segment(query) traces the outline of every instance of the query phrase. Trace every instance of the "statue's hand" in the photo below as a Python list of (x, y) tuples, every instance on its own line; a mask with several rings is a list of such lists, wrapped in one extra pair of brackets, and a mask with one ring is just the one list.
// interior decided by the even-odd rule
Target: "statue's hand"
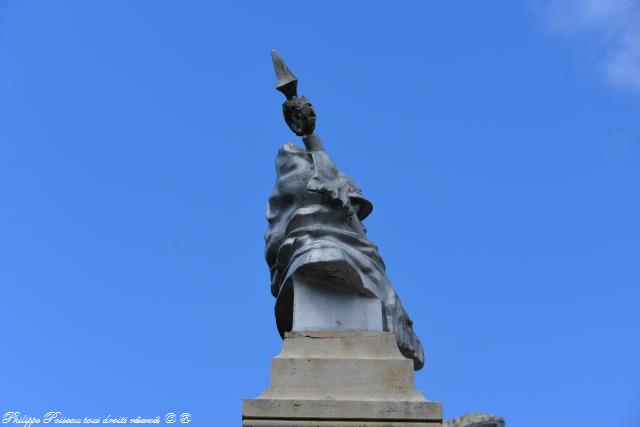
[(314, 131), (316, 123), (316, 115), (311, 104), (306, 97), (299, 98), (295, 97), (287, 100), (283, 103), (283, 112), (285, 120), (290, 129), (297, 135), (300, 136), (311, 135)]

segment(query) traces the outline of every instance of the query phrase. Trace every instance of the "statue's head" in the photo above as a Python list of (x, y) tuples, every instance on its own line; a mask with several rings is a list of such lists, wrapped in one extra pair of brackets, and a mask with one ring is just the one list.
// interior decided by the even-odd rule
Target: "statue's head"
[(316, 115), (311, 104), (307, 98), (303, 96), (302, 98), (294, 97), (286, 100), (283, 104), (283, 112), (286, 122), (289, 127), (296, 135), (301, 136), (311, 135), (314, 131), (316, 123)]

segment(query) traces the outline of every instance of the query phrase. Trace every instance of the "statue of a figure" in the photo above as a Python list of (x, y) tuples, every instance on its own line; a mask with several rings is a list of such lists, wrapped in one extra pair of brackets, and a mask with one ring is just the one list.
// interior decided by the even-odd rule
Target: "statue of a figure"
[(375, 301), (380, 313), (380, 329), (394, 333), (400, 350), (404, 356), (414, 360), (414, 369), (419, 370), (424, 364), (423, 348), (413, 329), (411, 320), (405, 311), (385, 272), (385, 266), (376, 246), (368, 240), (363, 220), (372, 212), (372, 206), (352, 179), (339, 171), (324, 149), (319, 137), (314, 133), (316, 117), (311, 104), (306, 98), (297, 96), (297, 80), (274, 50), (272, 54), (277, 77), (276, 87), (288, 98), (283, 105), (284, 116), (291, 130), (303, 139), (304, 149), (292, 143), (281, 146), (276, 159), (277, 180), (267, 208), (268, 229), (266, 233), (266, 258), (271, 274), (271, 290), (276, 299), (275, 313), (278, 330), (282, 336), (294, 327), (294, 297), (297, 282), (318, 289), (332, 289), (342, 293), (346, 299), (353, 295), (365, 300), (365, 305), (354, 305), (368, 311), (366, 301)]

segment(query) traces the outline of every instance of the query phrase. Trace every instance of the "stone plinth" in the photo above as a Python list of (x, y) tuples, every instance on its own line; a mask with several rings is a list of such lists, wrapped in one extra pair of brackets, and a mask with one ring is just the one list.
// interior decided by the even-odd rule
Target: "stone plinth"
[(353, 292), (338, 289), (323, 283), (318, 284), (297, 275), (293, 281), (294, 290), (293, 331), (383, 331), (382, 304), (380, 300), (370, 297), (365, 297)]
[(422, 394), (414, 388), (413, 373), (413, 361), (407, 359), (399, 352), (394, 335), (388, 332), (335, 332), (293, 332), (286, 335), (282, 352), (272, 360), (271, 385), (260, 397), (243, 401), (243, 427), (279, 426), (284, 427), (428, 427), (442, 426), (441, 403), (426, 400)]

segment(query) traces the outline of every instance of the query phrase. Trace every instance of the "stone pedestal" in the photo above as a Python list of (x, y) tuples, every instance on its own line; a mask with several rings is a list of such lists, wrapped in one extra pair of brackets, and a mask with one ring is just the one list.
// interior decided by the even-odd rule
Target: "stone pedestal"
[(283, 351), (272, 360), (271, 385), (260, 397), (243, 401), (243, 427), (250, 427), (414, 427), (434, 427), (443, 425), (441, 403), (426, 400), (421, 393), (414, 388), (413, 374), (413, 363), (399, 352), (394, 335), (388, 332), (366, 331), (348, 332), (326, 331), (316, 332), (290, 332), (285, 338)]
[(361, 296), (356, 293), (337, 289), (324, 283), (318, 284), (297, 275), (293, 281), (294, 290), (293, 331), (383, 331), (382, 306), (381, 301), (375, 298)]

